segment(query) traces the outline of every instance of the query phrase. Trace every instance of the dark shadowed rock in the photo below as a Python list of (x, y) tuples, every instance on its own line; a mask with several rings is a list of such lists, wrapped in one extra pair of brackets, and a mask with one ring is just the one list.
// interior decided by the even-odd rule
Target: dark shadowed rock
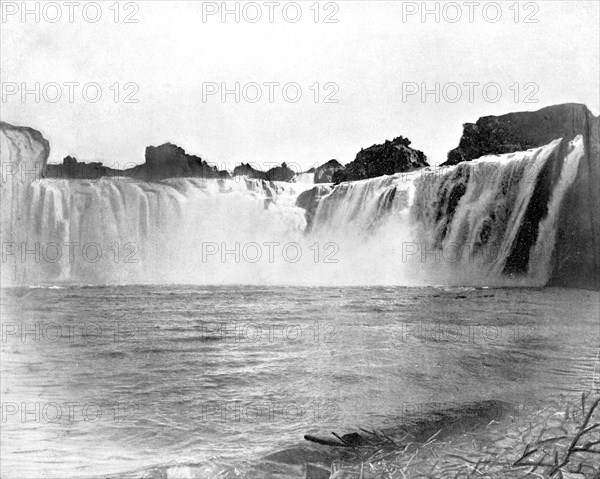
[(158, 181), (169, 178), (190, 177), (210, 179), (215, 178), (229, 178), (229, 173), (225, 171), (220, 171), (215, 167), (210, 165), (199, 157), (194, 155), (188, 155), (185, 150), (171, 143), (167, 143), (156, 147), (150, 146), (146, 148), (144, 164), (122, 170), (109, 168), (98, 162), (87, 163), (79, 162), (73, 157), (67, 156), (61, 165), (50, 164), (46, 166), (43, 176), (47, 178), (68, 179), (82, 179), (95, 180), (104, 177), (112, 177), (123, 176), (148, 181)]
[(479, 158), (485, 155), (510, 153), (543, 146), (558, 138), (563, 138), (570, 140), (578, 134), (588, 134), (588, 118), (593, 117), (584, 104), (567, 103), (548, 107), (532, 112), (518, 112), (497, 116), (488, 116), (479, 118), (476, 123), (467, 123), (463, 125), (463, 133), (458, 147), (449, 152), (447, 161), (440, 166), (447, 166), (454, 165), (462, 161), (468, 161)]
[(305, 215), (307, 222), (306, 232), (310, 231), (316, 210), (321, 199), (333, 190), (333, 186), (329, 185), (320, 184), (307, 191), (302, 192), (296, 199), (296, 206), (305, 209)]
[(150, 146), (146, 148), (145, 163), (134, 174), (135, 177), (149, 181), (154, 181), (167, 178), (186, 177), (196, 177), (208, 179), (229, 177), (226, 172), (221, 172), (215, 167), (209, 165), (198, 156), (187, 154), (184, 149), (170, 143), (166, 143), (157, 147)]
[(136, 171), (140, 170), (140, 166), (135, 167), (123, 170), (115, 169), (105, 166), (99, 162), (89, 162), (91, 163), (80, 162), (72, 156), (68, 156), (63, 159), (63, 164), (47, 164), (43, 173), (43, 177), (48, 178), (69, 180), (74, 179), (97, 180), (103, 177), (116, 177), (123, 176), (132, 177)]
[[(140, 170), (140, 175), (141, 179), (148, 180), (161, 178), (183, 177), (187, 177), (191, 176), (191, 168), (188, 162), (188, 156), (182, 148), (170, 143), (166, 143), (157, 147), (150, 146), (146, 148), (145, 157), (146, 162)], [(191, 162), (196, 162), (197, 159), (203, 162), (200, 158), (193, 156), (189, 156)]]
[(318, 167), (309, 169), (306, 173), (314, 173), (314, 183), (329, 183), (333, 182), (333, 177), (334, 173), (340, 170), (344, 170), (344, 166), (336, 160), (334, 159), (329, 161)]
[(233, 173), (233, 177), (239, 176), (243, 176), (249, 179), (253, 179), (266, 180), (267, 176), (265, 172), (255, 169), (249, 164), (242, 163), (241, 165), (235, 167)]
[(423, 152), (410, 148), (411, 141), (401, 136), (391, 141), (387, 140), (384, 144), (378, 145), (374, 145), (358, 153), (355, 160), (347, 165), (343, 170), (339, 170), (334, 173), (332, 178), (334, 183), (339, 183), (343, 181), (353, 181), (376, 177), (384, 175), (391, 175), (396, 173), (412, 171), (422, 167), (429, 166)]
[(266, 175), (267, 181), (277, 181), (288, 182), (292, 180), (295, 176), (295, 172), (287, 166), (285, 162), (279, 167), (275, 167), (267, 171)]
[(86, 163), (79, 163), (75, 157), (67, 156), (63, 161), (63, 165), (53, 164), (47, 164), (44, 177), (54, 178), (71, 179), (88, 179), (92, 180), (107, 176), (107, 170), (109, 169), (98, 162)]

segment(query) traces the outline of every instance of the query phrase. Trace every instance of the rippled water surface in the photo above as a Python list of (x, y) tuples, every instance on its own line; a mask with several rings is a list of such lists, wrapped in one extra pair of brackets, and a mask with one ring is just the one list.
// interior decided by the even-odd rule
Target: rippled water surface
[(271, 452), (302, 443), (304, 434), (344, 433), (360, 427), (386, 428), (401, 423), (407, 416), (452, 404), (483, 399), (495, 399), (519, 403), (559, 392), (577, 392), (591, 386), (599, 341), (599, 300), (597, 292), (556, 289), (339, 288), (126, 286), (122, 287), (66, 287), (55, 288), (16, 288), (2, 291), (2, 477), (100, 477), (107, 474), (126, 475), (153, 467), (170, 471), (186, 468), (199, 474), (210, 466), (243, 469)]

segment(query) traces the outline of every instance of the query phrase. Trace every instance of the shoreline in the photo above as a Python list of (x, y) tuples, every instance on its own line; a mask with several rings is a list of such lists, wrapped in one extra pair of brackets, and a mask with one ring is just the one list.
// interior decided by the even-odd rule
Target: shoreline
[(338, 434), (323, 438), (339, 445), (308, 443), (302, 446), (276, 452), (264, 458), (260, 465), (242, 476), (222, 476), (254, 478), (267, 477), (271, 479), (296, 478), (312, 479), (445, 478), (483, 477), (497, 479), (513, 479), (517, 477), (600, 478), (600, 386), (596, 384), (594, 390), (580, 395), (573, 393), (561, 393), (529, 405), (528, 410), (517, 405), (500, 401), (482, 401), (463, 405), (401, 426), (394, 432), (359, 430), (344, 435)]

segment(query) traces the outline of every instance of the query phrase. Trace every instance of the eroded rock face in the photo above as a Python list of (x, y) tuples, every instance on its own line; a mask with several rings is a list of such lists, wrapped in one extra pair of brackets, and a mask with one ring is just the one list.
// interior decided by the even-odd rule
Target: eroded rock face
[(266, 175), (267, 181), (273, 181), (290, 182), (295, 176), (295, 172), (287, 166), (285, 162), (279, 167), (274, 167), (267, 171)]
[[(559, 138), (563, 139), (563, 151), (572, 139), (581, 134), (584, 140), (585, 156), (579, 164), (576, 179), (567, 192), (559, 211), (557, 238), (553, 261), (554, 266), (550, 281), (550, 285), (600, 289), (600, 122), (585, 105), (569, 103), (544, 108), (534, 112), (520, 112), (497, 116), (482, 117), (474, 124), (465, 124), (463, 135), (457, 148), (449, 152), (447, 162), (443, 165), (453, 165), (463, 161), (469, 161), (485, 155), (509, 153), (541, 146)], [(527, 212), (526, 222), (536, 224), (549, 213), (547, 207), (552, 189), (561, 175), (562, 165), (556, 161), (548, 164), (540, 176), (534, 195), (535, 200)], [(537, 233), (537, 229), (533, 228), (529, 231), (523, 231), (517, 241), (514, 251), (523, 250)], [(515, 254), (508, 262), (508, 273), (519, 272), (520, 259)]]
[(129, 176), (133, 173), (134, 169), (122, 170), (118, 170), (107, 167), (98, 162), (84, 163), (86, 162), (80, 162), (74, 157), (68, 156), (63, 159), (63, 164), (47, 164), (42, 175), (46, 178), (61, 179), (75, 179), (96, 180), (104, 177)]
[(423, 152), (410, 148), (411, 141), (401, 136), (391, 141), (387, 141), (379, 145), (374, 145), (366, 149), (361, 150), (357, 155), (355, 160), (347, 165), (343, 170), (336, 171), (333, 175), (333, 182), (338, 183), (345, 181), (353, 181), (404, 172), (408, 172), (422, 167), (429, 166)]
[(311, 189), (303, 192), (296, 198), (296, 206), (305, 209), (305, 215), (307, 222), (306, 232), (309, 232), (312, 227), (312, 223), (320, 201), (323, 197), (329, 194), (334, 188), (330, 185), (320, 184)]
[(43, 177), (61, 179), (82, 179), (95, 180), (105, 177), (127, 177), (147, 181), (158, 181), (169, 178), (191, 177), (209, 179), (222, 178), (229, 178), (229, 172), (219, 170), (197, 156), (188, 154), (182, 148), (170, 143), (166, 143), (157, 147), (151, 146), (146, 148), (144, 164), (123, 170), (113, 169), (98, 162), (87, 163), (78, 161), (75, 157), (67, 156), (61, 165), (50, 164), (45, 167)]
[(210, 165), (199, 156), (187, 154), (184, 149), (176, 145), (170, 143), (166, 143), (157, 147), (150, 146), (146, 148), (145, 157), (145, 163), (134, 168), (130, 176), (147, 181), (157, 181), (168, 178), (189, 177), (209, 179), (224, 178), (228, 178), (229, 174), (225, 171), (220, 171), (214, 166)]
[(467, 123), (463, 125), (463, 133), (458, 147), (449, 152), (447, 161), (440, 166), (447, 166), (454, 165), (462, 161), (468, 161), (492, 154), (501, 154), (527, 150), (545, 145), (558, 138), (570, 140), (579, 134), (589, 134), (589, 120), (595, 118), (584, 104), (567, 103), (548, 107), (532, 112), (518, 112), (497, 116), (490, 116), (482, 117), (475, 123)]
[(146, 148), (145, 157), (145, 163), (143, 168), (140, 168), (140, 176), (147, 180), (163, 177), (188, 177), (192, 176), (192, 164), (199, 162), (202, 163), (201, 158), (191, 155), (187, 155), (183, 149), (171, 143), (167, 143), (156, 147), (150, 146)]
[(244, 176), (250, 179), (267, 180), (266, 172), (259, 170), (253, 168), (250, 164), (246, 164), (242, 163), (241, 165), (235, 167), (233, 174), (234, 177), (239, 176)]
[(311, 168), (307, 173), (314, 173), (314, 183), (329, 183), (333, 182), (333, 176), (336, 172), (344, 169), (344, 166), (336, 160), (333, 159), (316, 168)]
[[(575, 182), (566, 194), (560, 212), (555, 254), (555, 267), (550, 284), (571, 287), (591, 287), (600, 291), (600, 122), (598, 117), (593, 117), (589, 111), (582, 123), (585, 129), (584, 138), (586, 153), (584, 159), (580, 164)], [(579, 125), (574, 126), (579, 130)]]

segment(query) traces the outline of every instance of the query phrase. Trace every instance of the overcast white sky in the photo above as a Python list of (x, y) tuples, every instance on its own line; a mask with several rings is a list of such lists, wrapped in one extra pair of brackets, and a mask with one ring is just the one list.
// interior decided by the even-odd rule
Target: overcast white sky
[[(1, 30), (2, 121), (38, 128), (51, 143), (51, 162), (60, 162), (68, 153), (82, 160), (121, 166), (144, 161), (144, 147), (170, 141), (210, 161), (231, 167), (240, 162), (254, 162), (268, 168), (269, 163), (286, 161), (306, 168), (333, 158), (345, 163), (353, 160), (359, 149), (401, 135), (411, 138), (413, 146), (424, 151), (434, 165), (444, 161), (448, 150), (457, 146), (464, 122), (473, 122), (480, 116), (535, 109), (562, 102), (583, 102), (598, 114), (600, 99), (600, 2), (522, 2), (516, 10), (513, 1), (500, 3), (502, 17), (494, 24), (484, 18), (493, 19), (497, 12), (495, 6), (439, 3), (440, 22), (431, 14), (423, 19), (419, 13), (403, 18), (414, 7), (421, 8), (421, 2), (338, 1), (336, 6), (319, 4), (319, 22), (315, 22), (314, 1), (300, 2), (302, 16), (296, 24), (285, 20), (282, 10), (287, 1), (273, 7), (273, 23), (269, 23), (269, 5), (257, 1), (264, 17), (254, 24), (255, 7), (247, 7), (238, 24), (232, 14), (222, 23), (219, 13), (203, 19), (203, 13), (222, 3), (158, 1), (121, 3), (116, 9), (113, 1), (99, 2), (102, 16), (95, 24), (83, 19), (83, 5), (88, 19), (94, 19), (97, 12), (85, 2), (74, 8), (72, 24), (69, 20), (69, 6), (57, 1), (63, 17), (54, 24), (58, 9), (41, 4), (39, 24), (31, 13), (22, 22), (21, 2), (4, 2)], [(253, 82), (263, 85), (263, 98), (255, 104), (229, 95), (224, 104), (218, 94), (202, 99), (203, 83), (246, 84)], [(461, 85), (463, 97), (455, 102), (417, 94), (403, 99), (403, 85), (415, 83), (432, 89), (438, 81), (441, 89), (451, 81)], [(298, 83), (303, 97), (296, 103), (284, 100), (281, 87), (274, 87), (274, 102), (269, 102), (267, 82)], [(38, 81), (41, 88), (52, 81), (61, 85), (63, 98), (52, 104), (57, 91), (49, 85), (37, 103), (33, 94), (21, 97), (21, 86), (33, 88)], [(489, 87), (487, 100), (478, 86), (473, 86), (474, 97), (471, 103), (466, 82), (498, 84), (503, 90), (498, 102), (492, 102), (496, 87)], [(96, 81), (103, 95), (96, 104), (83, 100), (82, 85)], [(335, 88), (327, 83), (337, 84), (336, 103), (325, 103), (323, 98)], [(64, 82), (78, 82), (71, 103)], [(132, 92), (139, 103), (124, 103), (124, 96)], [(290, 21), (297, 12), (292, 5), (285, 10)], [(119, 82), (120, 97), (114, 102), (114, 82)], [(313, 85), (318, 82), (321, 92), (316, 104)], [(140, 90), (124, 90), (125, 83), (135, 83)], [(444, 92), (453, 100), (456, 90), (449, 86)], [(528, 92), (539, 103), (524, 103)], [(122, 23), (128, 13), (138, 23)], [(323, 23), (327, 13), (338, 23)], [(516, 102), (514, 85), (518, 81), (520, 94)], [(458, 12), (460, 7), (463, 18), (452, 24)], [(469, 8), (473, 8), (473, 21), (469, 22)], [(20, 91), (9, 96), (16, 83)], [(428, 7), (435, 10), (437, 2), (428, 2)], [(254, 98), (255, 89), (245, 91)], [(113, 16), (119, 11), (119, 23)]]

